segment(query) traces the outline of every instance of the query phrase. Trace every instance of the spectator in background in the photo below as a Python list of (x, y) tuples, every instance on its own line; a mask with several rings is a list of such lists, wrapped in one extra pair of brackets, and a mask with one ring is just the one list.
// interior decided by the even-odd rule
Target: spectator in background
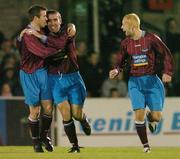
[(78, 62), (81, 69), (81, 66), (84, 67), (86, 62), (87, 62), (87, 46), (85, 42), (83, 41), (81, 41), (77, 43), (77, 50)]
[(87, 92), (89, 97), (99, 97), (100, 95), (101, 87), (104, 75), (102, 66), (101, 65), (99, 60), (99, 56), (98, 54), (93, 52), (89, 55), (88, 60), (86, 64), (86, 70), (84, 78), (87, 88)]
[[(115, 66), (113, 65), (116, 65), (118, 61), (118, 56), (119, 50), (115, 50), (117, 51), (113, 51), (112, 54), (111, 52), (109, 57), (108, 60), (108, 65), (106, 62), (104, 66), (106, 70), (105, 73), (106, 71), (105, 76), (106, 78), (108, 76), (107, 72)], [(126, 81), (127, 79), (127, 74), (128, 70), (124, 70), (123, 73), (123, 80)]]
[(1, 45), (4, 40), (5, 40), (5, 36), (4, 36), (3, 32), (0, 31), (0, 47)]
[(14, 53), (12, 51), (12, 45), (11, 40), (4, 40), (1, 45), (0, 52), (0, 63), (1, 63), (4, 56), (10, 54)]
[(109, 68), (110, 70), (113, 66), (114, 68), (114, 65), (118, 62), (117, 59), (117, 53), (119, 52), (114, 52), (110, 54), (109, 63)]
[(3, 83), (1, 87), (1, 91), (0, 96), (7, 97), (13, 96), (12, 95), (12, 91), (10, 85), (7, 83)]
[(20, 60), (20, 56), (19, 51), (16, 44), (17, 37), (13, 37), (11, 38), (12, 46), (12, 50), (16, 57), (18, 63)]
[(121, 71), (117, 77), (113, 79), (109, 79), (109, 78), (104, 81), (102, 85), (102, 96), (105, 97), (112, 97), (116, 96), (121, 97), (126, 97), (127, 95), (127, 85), (125, 81), (123, 79), (123, 74)]
[(17, 62), (18, 62), (20, 58), (19, 53), (16, 46), (15, 41), (17, 39), (13, 38), (15, 39), (8, 39), (7, 41), (7, 39), (3, 41), (3, 42), (0, 49), (0, 63), (1, 63), (4, 57), (9, 55), (16, 56), (14, 57)]
[(79, 57), (86, 57), (87, 55), (87, 46), (85, 42), (83, 41), (79, 41), (77, 44), (77, 53)]
[(112, 88), (110, 91), (110, 97), (114, 98), (118, 98), (119, 97), (119, 93), (117, 88)]
[(27, 16), (23, 16), (21, 17), (20, 18), (20, 22), (21, 20), (20, 26), (14, 33), (12, 36), (12, 38), (14, 38), (18, 37), (23, 29), (26, 28), (29, 23), (29, 18)]
[(177, 23), (175, 19), (174, 18), (170, 18), (168, 19), (167, 19), (166, 23), (165, 27), (166, 25), (165, 32), (166, 30), (165, 35), (165, 40), (167, 45), (171, 51), (173, 56), (174, 56), (175, 62), (175, 76), (177, 76), (177, 74), (179, 78), (180, 64), (180, 33), (177, 32)]
[(165, 23), (165, 40), (167, 45), (171, 51), (175, 61), (175, 69), (173, 83), (167, 84), (166, 86), (167, 90), (167, 94), (168, 96), (177, 95), (175, 96), (180, 95), (180, 77), (180, 33), (178, 31), (177, 23), (175, 19), (176, 18), (170, 17), (172, 18), (167, 19)]
[(109, 56), (109, 58), (108, 56), (104, 62), (103, 60), (103, 67), (106, 71), (104, 72), (106, 72), (105, 76), (107, 77), (108, 75), (108, 71), (114, 67), (114, 66), (117, 62), (117, 52), (111, 52)]
[(8, 83), (11, 88), (12, 95), (16, 96), (19, 95), (17, 96), (23, 95), (19, 82), (17, 72), (15, 68), (11, 67), (7, 68), (5, 68), (2, 73), (0, 85), (1, 85), (2, 87), (3, 83)]
[(79, 65), (80, 71), (81, 74), (83, 79), (85, 79), (86, 74), (86, 70), (87, 56), (87, 46), (85, 42), (83, 41), (79, 41), (77, 44), (77, 57)]
[(14, 54), (8, 54), (4, 56), (1, 63), (1, 68), (5, 69), (11, 67), (15, 69), (19, 66), (19, 62)]

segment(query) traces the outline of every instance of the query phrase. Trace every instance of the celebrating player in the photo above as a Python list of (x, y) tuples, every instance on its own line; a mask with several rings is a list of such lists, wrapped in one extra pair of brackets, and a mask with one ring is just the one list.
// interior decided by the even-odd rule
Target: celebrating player
[(147, 117), (149, 128), (152, 133), (156, 131), (156, 124), (161, 120), (162, 116), (162, 112), (164, 101), (165, 95), (164, 88), (163, 84), (156, 74), (156, 69), (157, 67), (156, 62), (159, 60), (157, 54), (161, 54), (163, 58), (163, 65), (162, 80), (164, 83), (171, 82), (173, 71), (173, 59), (170, 51), (157, 35), (150, 33), (140, 29), (140, 19), (135, 13), (125, 15), (123, 19), (121, 28), (125, 33), (126, 37), (121, 43), (121, 49), (118, 58), (118, 63), (109, 73), (109, 78), (114, 78), (121, 72), (126, 61), (130, 61), (130, 68), (128, 86), (129, 95), (131, 100), (132, 105), (135, 115), (135, 123), (138, 135), (143, 145), (143, 152), (150, 152), (150, 147), (148, 141), (146, 130), (145, 119), (145, 109), (147, 105), (151, 109), (147, 113)]
[[(51, 143), (50, 139), (47, 135), (50, 126), (52, 121), (52, 103), (51, 98), (52, 100), (50, 89), (48, 83), (48, 79), (47, 70), (45, 67), (45, 63), (44, 59), (49, 56), (57, 53), (56, 49), (51, 47), (47, 47), (40, 42), (38, 38), (32, 35), (27, 34), (23, 32), (17, 42), (18, 47), (21, 55), (21, 59), (20, 78), (21, 83), (25, 97), (25, 102), (29, 107), (30, 113), (28, 118), (29, 120), (29, 125), (33, 142), (34, 152), (43, 152), (41, 142), (45, 145), (46, 150), (53, 151), (53, 147)], [(41, 29), (47, 25), (46, 8), (38, 5), (33, 5), (28, 11), (30, 20), (30, 24), (26, 27), (29, 29), (36, 30), (37, 32), (41, 32)], [(39, 123), (40, 105), (42, 105), (43, 109), (41, 128)], [(41, 129), (40, 131), (39, 133), (39, 129)]]
[[(69, 140), (72, 145), (72, 147), (69, 152), (72, 153), (76, 152), (80, 152), (75, 126), (73, 118), (77, 120), (81, 123), (83, 129), (86, 135), (91, 135), (91, 129), (86, 116), (83, 112), (83, 107), (86, 95), (86, 89), (84, 83), (80, 74), (78, 70), (79, 70), (77, 59), (75, 43), (75, 38), (73, 37), (66, 36), (62, 38), (62, 35), (67, 35), (67, 32), (70, 32), (75, 35), (75, 26), (72, 24), (68, 24), (72, 26), (69, 30), (66, 25), (62, 27), (61, 25), (62, 21), (60, 13), (54, 10), (47, 11), (48, 24), (48, 28), (50, 32), (47, 37), (34, 31), (30, 33), (38, 37), (45, 43), (49, 46), (51, 46), (57, 49), (65, 48), (62, 50), (62, 54), (59, 61), (59, 56), (53, 56), (47, 59), (49, 64), (48, 68), (49, 72), (49, 79), (51, 88), (53, 95), (54, 101), (62, 115), (64, 128), (66, 134)], [(63, 54), (64, 58), (61, 58)]]

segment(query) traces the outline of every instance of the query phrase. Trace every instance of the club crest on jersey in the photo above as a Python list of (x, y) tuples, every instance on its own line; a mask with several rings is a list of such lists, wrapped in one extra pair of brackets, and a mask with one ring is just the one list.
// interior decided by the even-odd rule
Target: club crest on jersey
[(135, 66), (141, 66), (148, 65), (147, 55), (145, 54), (137, 54), (132, 56), (133, 64)]

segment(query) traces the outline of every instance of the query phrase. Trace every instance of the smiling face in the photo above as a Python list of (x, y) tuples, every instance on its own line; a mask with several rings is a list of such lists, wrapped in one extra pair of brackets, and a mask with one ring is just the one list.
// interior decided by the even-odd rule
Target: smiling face
[(61, 24), (62, 22), (61, 15), (58, 13), (52, 13), (54, 14), (49, 14), (48, 17), (48, 21), (47, 25), (48, 23), (48, 28), (50, 31), (51, 32), (57, 33), (60, 29)]

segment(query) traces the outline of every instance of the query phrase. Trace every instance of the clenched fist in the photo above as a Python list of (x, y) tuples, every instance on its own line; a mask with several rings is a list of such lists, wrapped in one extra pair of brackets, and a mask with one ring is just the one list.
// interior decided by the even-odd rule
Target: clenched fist
[(118, 74), (119, 73), (117, 69), (112, 69), (114, 70), (110, 70), (109, 75), (110, 80), (111, 79), (115, 78)]

